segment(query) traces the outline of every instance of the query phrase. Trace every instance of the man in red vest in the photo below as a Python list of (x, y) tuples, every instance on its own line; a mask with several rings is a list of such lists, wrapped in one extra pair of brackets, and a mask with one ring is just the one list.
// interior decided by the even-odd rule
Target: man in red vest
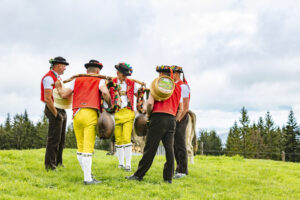
[(179, 74), (183, 73), (182, 67), (173, 65), (172, 68), (174, 72), (174, 80), (176, 84), (180, 87), (181, 87), (181, 95), (183, 103), (183, 111), (179, 119), (176, 123), (176, 128), (174, 138), (174, 152), (177, 165), (174, 178), (181, 178), (187, 175), (188, 173), (188, 158), (186, 146), (186, 128), (188, 123), (189, 117), (188, 113), (189, 109), (190, 94), (190, 90), (188, 85), (184, 77), (184, 81), (182, 81)]
[[(120, 85), (121, 107), (119, 111), (115, 113), (115, 131), (114, 131), (116, 143), (115, 148), (116, 146), (116, 153), (119, 161), (119, 165), (118, 167), (123, 169), (126, 171), (131, 171), (131, 167), (132, 147), (131, 139), (133, 124), (135, 116), (134, 109), (134, 95), (137, 96), (138, 89), (134, 81), (127, 78), (127, 77), (132, 75), (132, 68), (129, 64), (125, 63), (120, 63), (114, 66), (117, 70), (117, 77), (113, 79), (113, 82)], [(112, 100), (114, 103), (114, 92), (113, 88), (110, 89)], [(124, 164), (124, 157), (126, 162)]]
[(52, 86), (56, 81), (60, 79), (60, 75), (64, 73), (66, 66), (70, 64), (62, 57), (55, 57), (54, 59), (50, 59), (50, 65), (51, 63), (50, 71), (44, 75), (41, 81), (41, 101), (45, 103), (45, 108), (44, 112), (49, 120), (49, 124), (47, 142), (45, 157), (45, 166), (46, 170), (55, 170), (58, 165), (63, 165), (62, 156), (65, 140), (65, 136), (67, 117), (66, 113), (64, 109), (57, 108), (54, 106), (53, 95), (53, 90), (56, 86)]
[[(162, 101), (155, 101), (151, 93), (147, 102), (147, 111), (148, 117), (150, 114), (150, 122), (145, 145), (144, 150), (143, 156), (139, 163), (137, 171), (132, 175), (125, 178), (131, 180), (136, 180), (141, 181), (148, 170), (151, 166), (153, 161), (161, 139), (166, 152), (166, 162), (164, 166), (163, 175), (163, 179), (168, 183), (172, 183), (172, 181), (174, 170), (174, 151), (173, 147), (174, 143), (174, 136), (176, 121), (181, 114), (182, 109), (181, 96), (181, 90), (179, 86), (175, 84), (175, 88), (173, 93), (169, 99)], [(171, 71), (169, 66), (160, 66), (156, 68), (156, 71), (160, 73), (160, 76), (164, 75), (169, 76)]]
[[(110, 105), (111, 100), (110, 95), (104, 80), (97, 77), (78, 77), (72, 81), (69, 88), (65, 88), (63, 89), (60, 81), (57, 81), (55, 84), (62, 98), (68, 98), (73, 92), (73, 102), (72, 106), (73, 112), (73, 123), (77, 144), (77, 158), (82, 169), (84, 176), (84, 184), (88, 185), (93, 184), (97, 184), (102, 181), (98, 181), (92, 177), (91, 169), (92, 163), (92, 156), (94, 151), (94, 147), (96, 136), (96, 127), (98, 119), (98, 112), (101, 111), (101, 95), (104, 99)], [(95, 60), (90, 60), (85, 66), (87, 70), (87, 74), (99, 74), (99, 73), (103, 66), (99, 61)]]

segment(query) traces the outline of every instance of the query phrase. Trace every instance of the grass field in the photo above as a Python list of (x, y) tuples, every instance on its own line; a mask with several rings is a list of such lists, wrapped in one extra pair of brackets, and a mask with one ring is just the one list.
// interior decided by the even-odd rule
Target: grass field
[[(76, 150), (68, 149), (64, 150), (64, 160), (65, 168), (60, 168), (55, 172), (46, 172), (44, 169), (44, 155), (45, 149), (38, 150), (28, 150), (18, 151), (14, 150), (4, 151), (0, 151), (0, 199), (61, 199), (65, 200), (72, 199), (162, 199), (273, 199), (300, 199), (300, 163), (288, 163), (265, 160), (252, 160), (244, 159), (238, 156), (234, 157), (228, 157), (196, 156), (194, 165), (190, 165), (189, 169), (190, 175), (178, 180), (173, 180), (173, 184), (164, 183), (162, 177), (162, 171), (165, 160), (164, 156), (157, 156), (151, 168), (146, 175), (143, 182), (127, 181), (124, 177), (133, 173), (127, 172), (117, 168), (117, 158), (114, 156), (106, 156), (104, 151), (96, 151), (94, 156), (93, 165), (93, 173), (97, 179), (104, 181), (99, 185), (91, 185), (87, 186), (83, 185), (83, 175), (76, 158)], [(134, 171), (136, 168), (141, 156), (134, 156), (132, 163)]]

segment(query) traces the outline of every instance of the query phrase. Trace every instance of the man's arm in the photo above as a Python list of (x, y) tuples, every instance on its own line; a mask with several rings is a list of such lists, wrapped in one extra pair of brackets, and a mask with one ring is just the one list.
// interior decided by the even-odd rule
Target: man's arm
[(176, 117), (176, 121), (180, 121), (180, 118), (182, 114), (183, 110), (183, 104), (181, 101), (179, 104), (178, 111)]
[(183, 104), (182, 102), (183, 106), (183, 109), (181, 115), (179, 116), (179, 120), (180, 122), (189, 110), (189, 98), (183, 98)]
[(108, 89), (106, 85), (105, 84), (101, 86), (100, 85), (100, 90), (102, 93), (104, 99), (108, 105), (109, 109), (111, 106), (111, 97)]
[(62, 98), (67, 98), (71, 96), (73, 91), (71, 88), (64, 88), (63, 89), (62, 84), (60, 80), (58, 80), (55, 82), (55, 86), (59, 94)]
[(146, 103), (145, 105), (144, 103), (144, 108), (146, 111), (148, 117), (150, 117), (150, 116), (152, 112), (154, 103), (154, 99), (152, 95), (150, 94), (148, 99)]
[(53, 114), (56, 118), (57, 116), (57, 111), (54, 105), (54, 103), (52, 99), (52, 89), (44, 89), (44, 100), (46, 104), (49, 109)]

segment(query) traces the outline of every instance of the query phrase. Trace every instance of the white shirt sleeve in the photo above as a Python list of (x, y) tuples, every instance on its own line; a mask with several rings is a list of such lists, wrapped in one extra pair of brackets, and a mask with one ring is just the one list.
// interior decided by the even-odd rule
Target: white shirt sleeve
[(74, 91), (75, 81), (77, 79), (75, 79), (71, 81), (69, 87), (72, 91)]
[(105, 81), (105, 79), (101, 79), (99, 83), (99, 89), (100, 91), (100, 87), (101, 87), (106, 84)]
[(138, 92), (138, 88), (136, 82), (134, 85), (134, 94), (136, 94)]
[(189, 96), (190, 91), (189, 87), (185, 84), (182, 84), (181, 87), (181, 97), (184, 98), (188, 98)]
[(51, 76), (47, 76), (43, 79), (43, 83), (44, 89), (53, 89), (52, 83), (53, 85), (54, 83), (54, 81), (52, 77)]

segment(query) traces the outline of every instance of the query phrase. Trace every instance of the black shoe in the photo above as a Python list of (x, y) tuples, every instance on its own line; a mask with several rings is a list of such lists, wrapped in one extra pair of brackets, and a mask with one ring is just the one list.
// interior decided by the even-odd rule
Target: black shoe
[(90, 185), (102, 183), (102, 181), (99, 181), (95, 179), (91, 180), (93, 181), (84, 181), (85, 186), (86, 185)]
[(45, 168), (47, 172), (50, 171), (57, 171), (56, 168), (57, 167), (52, 167), (49, 166), (45, 167)]
[(106, 154), (106, 155), (110, 155), (113, 156), (114, 154), (114, 152), (109, 152), (107, 153)]
[(164, 182), (171, 184), (172, 184), (172, 180), (164, 180)]
[(58, 164), (57, 167), (65, 168), (66, 167), (62, 164)]
[(118, 165), (118, 168), (123, 169), (125, 168), (124, 165)]
[(129, 176), (124, 177), (128, 180), (134, 180), (141, 181), (144, 179), (137, 176), (133, 175), (130, 176)]

